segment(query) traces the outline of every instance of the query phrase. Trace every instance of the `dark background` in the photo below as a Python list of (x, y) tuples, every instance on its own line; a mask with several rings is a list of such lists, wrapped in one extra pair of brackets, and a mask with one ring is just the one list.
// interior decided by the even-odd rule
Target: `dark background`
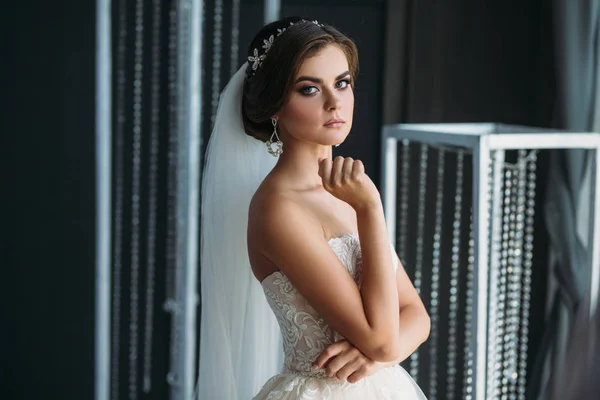
[(1, 136), (2, 180), (1, 257), (2, 274), (0, 280), (1, 304), (0, 397), (4, 399), (93, 399), (94, 348), (95, 204), (95, 110), (95, 33), (96, 17), (94, 1), (66, 1), (48, 2), (36, 0), (31, 2), (3, 2), (0, 13), (2, 34), (2, 121)]
[[(95, 180), (95, 1), (35, 1), (3, 3), (1, 11), (3, 83), (1, 144), (2, 174), (1, 266), (3, 272), (0, 279), (2, 335), (0, 355), (0, 396), (4, 399), (93, 399), (94, 372)], [(283, 0), (282, 15), (301, 15), (334, 25), (357, 41), (361, 59), (357, 90), (355, 124), (350, 137), (337, 151), (363, 160), (377, 183), (379, 174), (379, 131), (386, 109), (386, 122), (488, 121), (552, 127), (555, 92), (551, 11), (543, 0), (488, 2), (461, 0), (446, 2), (428, 0), (399, 2), (407, 9), (402, 20), (396, 22), (403, 35), (390, 43), (384, 40), (388, 26), (385, 1)], [(253, 34), (262, 24), (262, 1), (242, 1), (240, 37), (240, 61)], [(205, 66), (209, 66), (212, 0), (206, 0)], [(211, 71), (205, 70), (204, 136), (209, 134), (208, 124)], [(394, 71), (385, 70), (384, 49), (399, 46)], [(158, 375), (154, 392), (146, 398), (166, 398), (167, 384)], [(166, 327), (158, 327), (155, 339), (158, 347), (167, 347)], [(393, 105), (382, 105), (383, 93), (398, 87)], [(231, 66), (224, 62), (221, 71), (221, 88), (229, 78)], [(156, 374), (164, 373), (166, 366), (158, 367)]]

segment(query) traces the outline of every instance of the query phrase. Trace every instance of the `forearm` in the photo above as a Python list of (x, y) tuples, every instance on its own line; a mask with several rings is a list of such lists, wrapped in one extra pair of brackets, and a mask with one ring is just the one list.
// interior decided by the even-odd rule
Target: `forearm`
[(400, 353), (398, 359), (388, 363), (384, 363), (384, 366), (390, 366), (401, 363), (406, 359), (428, 338), (430, 329), (430, 322), (429, 317), (426, 312), (421, 306), (414, 305), (410, 305), (403, 308), (400, 312), (400, 328), (398, 332), (400, 347)]
[(383, 338), (393, 338), (399, 330), (399, 309), (397, 288), (392, 256), (382, 207), (380, 201), (378, 203), (357, 211), (358, 227), (361, 244), (362, 256), (362, 274), (361, 295), (366, 317), (371, 328)]

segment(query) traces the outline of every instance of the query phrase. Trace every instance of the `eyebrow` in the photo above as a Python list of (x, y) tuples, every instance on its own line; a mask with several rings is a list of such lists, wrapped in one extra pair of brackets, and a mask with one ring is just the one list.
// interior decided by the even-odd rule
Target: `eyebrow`
[[(318, 78), (307, 76), (302, 76), (298, 78), (297, 78), (295, 82), (296, 83), (298, 83), (302, 81), (310, 81), (316, 83), (322, 84), (323, 82), (324, 81)], [(336, 81), (341, 79), (345, 77), (351, 73), (349, 71), (345, 71), (339, 75), (335, 78)]]

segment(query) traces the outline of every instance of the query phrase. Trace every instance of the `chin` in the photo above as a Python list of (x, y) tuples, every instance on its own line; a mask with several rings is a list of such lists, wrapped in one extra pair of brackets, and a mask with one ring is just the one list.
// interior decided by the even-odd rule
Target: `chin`
[(320, 137), (321, 140), (319, 140), (320, 144), (331, 146), (338, 144), (340, 144), (345, 141), (349, 133), (349, 129), (338, 129), (340, 130), (332, 129), (327, 129), (327, 131), (322, 135)]

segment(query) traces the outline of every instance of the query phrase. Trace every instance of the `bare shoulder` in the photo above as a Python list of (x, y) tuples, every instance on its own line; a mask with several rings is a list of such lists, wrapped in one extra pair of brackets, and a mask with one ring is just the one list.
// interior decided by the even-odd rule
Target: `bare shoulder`
[(250, 242), (256, 242), (261, 249), (268, 251), (270, 241), (264, 239), (284, 235), (290, 237), (302, 232), (306, 235), (322, 234), (321, 224), (319, 220), (302, 201), (292, 194), (269, 185), (259, 187), (251, 202), (249, 211), (248, 234)]

